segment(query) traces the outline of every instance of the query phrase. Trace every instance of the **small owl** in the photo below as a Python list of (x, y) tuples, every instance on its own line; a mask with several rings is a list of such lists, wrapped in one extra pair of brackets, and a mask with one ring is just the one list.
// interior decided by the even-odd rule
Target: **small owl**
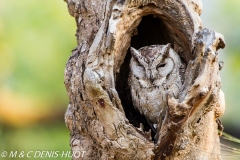
[(161, 124), (164, 117), (167, 104), (167, 92), (171, 92), (176, 99), (179, 93), (180, 88), (182, 84), (181, 82), (181, 78), (179, 74), (179, 69), (181, 65), (181, 60), (177, 53), (172, 49), (170, 44), (165, 45), (155, 45), (143, 47), (141, 49), (137, 50), (131, 47), (131, 51), (132, 57), (130, 63), (130, 71), (128, 79), (128, 83), (130, 87), (133, 104), (135, 108), (139, 110), (141, 114), (145, 116), (150, 125), (156, 128), (156, 124)]

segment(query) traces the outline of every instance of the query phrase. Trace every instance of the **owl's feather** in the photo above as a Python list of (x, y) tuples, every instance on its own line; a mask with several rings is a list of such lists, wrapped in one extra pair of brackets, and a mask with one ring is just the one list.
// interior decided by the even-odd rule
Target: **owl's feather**
[(140, 111), (146, 118), (151, 124), (157, 124), (162, 121), (165, 115), (165, 111), (167, 106), (167, 101), (166, 97), (168, 92), (172, 92), (176, 99), (177, 98), (182, 84), (181, 79), (179, 74), (179, 70), (181, 63), (180, 57), (178, 55), (171, 47), (169, 43), (166, 45), (156, 45), (148, 46), (141, 48), (137, 50), (131, 47), (131, 51), (132, 57), (130, 63), (130, 72), (129, 76), (128, 81), (131, 91), (132, 98), (134, 107)]

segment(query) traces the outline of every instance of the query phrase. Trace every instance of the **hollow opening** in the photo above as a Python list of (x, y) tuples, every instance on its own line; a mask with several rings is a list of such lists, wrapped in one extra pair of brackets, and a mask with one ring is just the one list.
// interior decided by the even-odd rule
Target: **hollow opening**
[[(169, 35), (170, 35), (168, 30), (166, 26), (162, 20), (158, 18), (157, 17), (156, 19), (154, 15), (150, 15), (143, 17), (142, 20), (137, 28), (137, 32), (138, 34), (132, 37), (130, 46), (136, 48), (134, 49), (138, 49), (145, 46), (154, 45), (163, 45), (169, 43), (173, 44), (171, 39)], [(131, 54), (129, 48), (128, 51), (126, 55), (123, 63), (117, 76), (116, 83), (116, 88), (118, 92), (120, 98), (127, 118), (128, 118), (129, 122), (136, 127), (140, 127), (140, 123), (142, 123), (144, 128), (144, 131), (148, 131), (151, 129), (152, 131), (152, 137), (154, 137), (155, 133), (147, 122), (146, 118), (142, 115), (140, 114), (138, 110), (134, 108), (131, 95), (130, 90), (128, 83), (128, 77), (130, 69), (129, 67), (131, 56)]]
[(154, 45), (160, 45), (165, 44), (173, 42), (172, 41), (169, 35), (169, 32), (166, 26), (162, 20), (158, 18), (153, 18), (156, 16), (152, 15), (150, 15), (143, 17), (142, 20), (137, 28), (138, 32), (138, 34), (137, 35), (132, 37), (131, 44), (131, 46), (137, 49), (138, 49), (145, 46)]

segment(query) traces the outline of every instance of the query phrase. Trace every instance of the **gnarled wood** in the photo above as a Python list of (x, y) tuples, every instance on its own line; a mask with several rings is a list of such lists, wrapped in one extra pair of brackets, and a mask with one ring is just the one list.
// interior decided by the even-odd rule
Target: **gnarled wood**
[[(77, 0), (66, 0), (70, 14), (76, 19), (78, 29), (76, 34), (78, 45), (72, 52), (65, 69), (65, 84), (70, 102), (65, 115), (66, 124), (71, 132), (70, 144), (73, 151), (86, 151), (82, 159), (207, 159), (220, 159), (219, 138), (216, 119), (224, 113), (224, 96), (220, 89), (220, 82), (217, 50), (224, 47), (224, 41), (221, 35), (208, 29), (202, 29), (200, 17), (202, 8), (200, 0), (126, 0), (87, 1)], [(128, 50), (131, 45), (137, 48), (154, 44), (166, 44), (171, 43), (172, 47), (181, 57), (187, 66), (183, 85), (178, 99), (174, 99), (169, 92), (168, 99), (168, 110), (161, 128), (157, 131), (157, 144), (153, 140), (153, 135), (143, 116), (133, 109), (129, 89), (126, 83), (129, 67), (129, 55)]]

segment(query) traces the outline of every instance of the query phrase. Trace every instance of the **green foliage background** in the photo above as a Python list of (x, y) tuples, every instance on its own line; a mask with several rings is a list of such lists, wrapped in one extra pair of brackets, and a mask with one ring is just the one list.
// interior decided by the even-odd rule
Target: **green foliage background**
[[(63, 151), (70, 151), (69, 142), (69, 132), (64, 123), (64, 112), (67, 106), (68, 100), (63, 82), (65, 65), (71, 53), (71, 50), (76, 47), (76, 41), (75, 34), (76, 28), (74, 19), (68, 14), (67, 5), (63, 0), (26, 0), (22, 1), (16, 0), (0, 0), (0, 93), (0, 123), (0, 153), (5, 150), (8, 151), (34, 151), (38, 150)], [(22, 116), (17, 117), (21, 113), (21, 109), (34, 116), (26, 119)], [(14, 116), (8, 115), (4, 115), (6, 108), (11, 108), (13, 112), (17, 112)], [(62, 113), (60, 118), (51, 117), (51, 114)], [(47, 121), (41, 113), (49, 115)], [(42, 116), (42, 118), (33, 118)], [(69, 158), (60, 158), (63, 159), (71, 159)]]
[(207, 0), (203, 0), (203, 9), (202, 20), (205, 27), (212, 29), (224, 35), (226, 43), (226, 48), (219, 51), (220, 56), (220, 60), (224, 61), (224, 67), (221, 72), (222, 84), (222, 89), (225, 94), (226, 106), (225, 113), (222, 118), (225, 128), (229, 130), (231, 133), (240, 138), (240, 120), (239, 116), (240, 110), (240, 53), (240, 9), (239, 11), (240, 4), (240, 0), (233, 0), (229, 1), (223, 0), (213, 0), (209, 1)]
[(39, 97), (43, 100), (49, 101), (54, 99), (54, 103), (58, 103), (60, 98), (66, 100), (66, 94), (63, 85), (63, 73), (65, 64), (69, 56), (70, 52), (76, 45), (74, 36), (75, 32), (75, 26), (74, 19), (70, 17), (67, 10), (67, 6), (63, 1), (55, 0), (48, 1), (46, 0), (24, 0), (26, 1), (12, 0), (11, 1), (1, 0), (0, 3), (0, 13), (1, 17), (0, 22), (1, 60), (0, 66), (3, 73), (0, 81), (4, 83), (4, 87), (8, 87), (18, 93)]
[[(69, 151), (69, 132), (65, 126), (63, 116), (67, 106), (68, 100), (63, 82), (64, 68), (72, 49), (76, 47), (76, 43), (75, 32), (76, 28), (74, 19), (68, 14), (67, 5), (63, 0), (0, 0), (0, 152), (13, 150), (22, 151), (38, 150)], [(206, 27), (221, 33), (225, 36), (227, 47), (219, 52), (221, 60), (225, 62), (224, 68), (221, 72), (222, 78), (222, 85), (226, 100), (226, 112), (222, 119), (225, 126), (231, 134), (240, 137), (239, 112), (240, 114), (240, 87), (239, 83), (240, 79), (240, 12), (239, 8), (240, 4), (240, 0), (233, 0), (229, 1), (223, 0), (203, 0), (203, 4), (204, 8), (202, 17), (203, 23)], [(60, 117), (55, 115), (56, 113), (60, 113)], [(71, 159), (69, 158), (60, 158), (63, 159)]]

